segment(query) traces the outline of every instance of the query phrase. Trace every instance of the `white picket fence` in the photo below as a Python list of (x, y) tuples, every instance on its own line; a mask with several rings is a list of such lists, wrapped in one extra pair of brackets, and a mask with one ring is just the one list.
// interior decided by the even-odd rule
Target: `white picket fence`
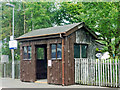
[(105, 86), (114, 87), (120, 87), (120, 60), (116, 59), (114, 60), (110, 59), (102, 60), (84, 59), (83, 58), (81, 59), (78, 58), (78, 60), (76, 57), (75, 62), (75, 83), (89, 85)]

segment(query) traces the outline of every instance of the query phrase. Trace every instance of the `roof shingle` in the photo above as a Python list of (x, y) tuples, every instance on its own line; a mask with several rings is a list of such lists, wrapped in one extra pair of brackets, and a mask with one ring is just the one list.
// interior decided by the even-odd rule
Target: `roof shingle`
[(60, 33), (64, 33), (68, 31), (78, 25), (82, 23), (83, 22), (79, 23), (76, 23), (62, 26), (59, 26), (46, 28), (34, 30), (23, 35), (17, 38), (18, 39), (22, 38), (33, 37), (45, 35), (55, 34)]

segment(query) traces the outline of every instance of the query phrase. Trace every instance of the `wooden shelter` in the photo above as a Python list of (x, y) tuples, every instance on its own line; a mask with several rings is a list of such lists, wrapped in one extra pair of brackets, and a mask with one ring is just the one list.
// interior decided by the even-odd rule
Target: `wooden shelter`
[(53, 84), (70, 85), (75, 84), (75, 59), (78, 58), (86, 58), (95, 59), (95, 51), (96, 47), (95, 40), (97, 39), (97, 35), (88, 28), (83, 22), (79, 23), (76, 23), (68, 25), (53, 27), (34, 30), (23, 35), (15, 39), (18, 40), (20, 43), (20, 75), (21, 73), (20, 80), (23, 81), (28, 81), (33, 82), (39, 79), (47, 79), (47, 81), (49, 84)]

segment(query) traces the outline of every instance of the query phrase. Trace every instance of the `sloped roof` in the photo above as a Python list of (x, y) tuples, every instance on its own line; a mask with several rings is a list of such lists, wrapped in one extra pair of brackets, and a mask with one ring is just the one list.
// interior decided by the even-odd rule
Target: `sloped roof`
[(75, 27), (84, 23), (82, 22), (78, 23), (76, 23), (62, 26), (59, 26), (46, 28), (34, 30), (23, 35), (15, 39), (21, 39), (35, 37), (45, 36), (52, 35), (65, 33)]

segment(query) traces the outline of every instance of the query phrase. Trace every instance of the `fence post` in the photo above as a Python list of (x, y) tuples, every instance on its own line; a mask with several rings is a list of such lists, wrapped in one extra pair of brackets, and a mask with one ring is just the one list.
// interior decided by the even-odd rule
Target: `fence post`
[(115, 71), (114, 66), (115, 66), (114, 63), (115, 65), (114, 60), (113, 58), (113, 88), (115, 85), (115, 77), (114, 79), (115, 75), (114, 69)]
[(112, 70), (111, 59), (110, 60), (110, 66), (111, 78), (111, 88), (112, 86)]
[(97, 72), (98, 74), (97, 69), (97, 59), (96, 62), (96, 86), (97, 84)]
[(108, 87), (109, 85), (109, 58), (108, 60)]
[(86, 67), (87, 63), (86, 65), (87, 61), (86, 63), (87, 59), (83, 60), (85, 61), (85, 85), (86, 83)]
[(117, 59), (115, 59), (116, 71), (116, 88), (117, 86)]
[(104, 77), (104, 58), (103, 61), (103, 86), (105, 84)]
[(101, 87), (102, 85), (102, 59), (101, 61)]
[(6, 77), (6, 63), (4, 63), (4, 77)]
[(88, 83), (89, 78), (88, 71), (88, 67), (89, 63), (88, 65), (88, 58), (87, 61), (87, 85)]
[(99, 79), (99, 88), (100, 86), (100, 59), (98, 59), (98, 67)]
[(119, 73), (119, 88), (120, 86), (120, 59), (118, 59), (118, 65), (119, 69), (118, 67), (119, 71), (118, 69)]
[(78, 77), (79, 75), (78, 83), (80, 83), (80, 59), (78, 59)]
[(105, 73), (106, 77), (106, 87), (107, 85), (107, 62), (105, 58), (105, 69), (106, 75)]
[(81, 84), (83, 84), (83, 80), (82, 75), (83, 77), (82, 68), (82, 59), (80, 59), (81, 61)]

